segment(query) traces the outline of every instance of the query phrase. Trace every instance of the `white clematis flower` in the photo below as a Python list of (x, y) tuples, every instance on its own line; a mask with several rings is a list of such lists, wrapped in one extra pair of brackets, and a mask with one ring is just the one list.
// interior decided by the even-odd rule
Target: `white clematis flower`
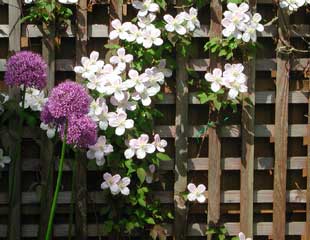
[(127, 85), (123, 82), (121, 77), (117, 75), (110, 75), (109, 78), (109, 85), (105, 87), (104, 93), (107, 95), (111, 95), (114, 94), (114, 96), (118, 101), (122, 101), (125, 98), (124, 91), (128, 90), (127, 89)]
[(157, 151), (161, 152), (165, 152), (165, 148), (167, 145), (167, 141), (163, 139), (160, 139), (160, 138), (159, 134), (155, 134), (154, 136), (154, 140), (153, 145), (156, 147)]
[(126, 80), (125, 83), (129, 89), (134, 87), (137, 92), (141, 92), (146, 88), (145, 84), (148, 80), (148, 79), (145, 73), (141, 74), (140, 75), (137, 70), (131, 69), (130, 71), (129, 69), (128, 75), (129, 79)]
[(125, 111), (127, 110), (132, 111), (136, 110), (137, 105), (136, 102), (130, 101), (129, 102), (130, 96), (131, 95), (127, 92), (124, 92), (125, 97), (124, 98), (122, 101), (118, 101), (114, 96), (111, 97), (110, 102), (112, 105), (117, 107), (117, 111)]
[(99, 58), (99, 52), (93, 51), (92, 51), (89, 58), (87, 57), (83, 57), (81, 58), (81, 62), (82, 66), (76, 66), (74, 69), (75, 72), (82, 75), (82, 77), (88, 79), (89, 76), (98, 72), (104, 66), (104, 62), (102, 60), (98, 60)]
[(125, 177), (121, 179), (118, 184), (119, 189), (121, 194), (126, 196), (130, 194), (130, 190), (127, 186), (129, 185), (131, 181), (129, 177)]
[(117, 67), (121, 72), (125, 70), (126, 69), (126, 65), (127, 63), (131, 63), (133, 60), (133, 55), (129, 54), (126, 54), (125, 49), (123, 48), (119, 48), (117, 51), (117, 56), (112, 56), (110, 59), (110, 63), (111, 63), (118, 66)]
[(110, 189), (112, 195), (117, 195), (119, 192), (120, 191), (119, 186), (118, 184), (121, 179), (121, 176), (118, 174), (117, 174), (113, 176), (110, 173), (106, 172), (103, 176), (104, 181), (101, 185), (101, 189), (105, 190), (106, 189)]
[(114, 30), (111, 31), (109, 35), (109, 39), (112, 40), (119, 38), (119, 39), (123, 40), (127, 40), (128, 36), (128, 31), (129, 31), (132, 24), (133, 23), (127, 22), (126, 22), (122, 24), (119, 19), (114, 19), (111, 23), (111, 25)]
[(122, 136), (125, 132), (126, 129), (130, 129), (133, 128), (134, 124), (134, 121), (131, 119), (127, 119), (127, 115), (124, 111), (120, 111), (115, 113), (110, 113), (109, 120), (109, 125), (112, 127), (116, 128), (115, 130), (115, 134), (119, 136)]
[(144, 28), (149, 25), (153, 23), (152, 22), (156, 19), (156, 15), (151, 13), (147, 14), (149, 15), (143, 16), (138, 16), (138, 21), (137, 23), (140, 28)]
[[(26, 89), (24, 107), (25, 109), (29, 108), (33, 111), (42, 111), (44, 106), (47, 101), (47, 97), (46, 99), (45, 96), (44, 92), (34, 88), (28, 88)], [(20, 106), (22, 106), (22, 104), (20, 101)]]
[(159, 11), (159, 5), (152, 0), (145, 0), (141, 2), (142, 1), (136, 1), (136, 0), (132, 2), (133, 7), (139, 10), (138, 12), (138, 16), (143, 17), (145, 17), (150, 11), (150, 13), (154, 13)]
[(221, 23), (224, 27), (223, 31), (222, 32), (223, 36), (227, 37), (231, 37), (232, 36), (238, 39), (242, 39), (242, 35), (241, 31), (244, 31), (247, 23), (250, 19), (249, 15), (247, 13), (249, 9), (249, 5), (246, 3), (241, 3), (239, 7), (234, 3), (228, 3), (227, 8), (229, 9), (228, 10), (224, 12), (224, 18)]
[(73, 4), (78, 3), (78, 0), (58, 0), (59, 3), (66, 4)]
[(142, 29), (143, 42), (142, 40), (142, 43), (143, 47), (147, 48), (151, 48), (153, 46), (151, 45), (159, 46), (163, 44), (163, 40), (161, 38), (160, 39), (161, 31), (153, 25), (149, 25)]
[(164, 20), (165, 20), (167, 24), (165, 25), (165, 29), (169, 32), (176, 32), (181, 35), (185, 35), (186, 33), (186, 29), (183, 25), (183, 24), (185, 20), (185, 14), (178, 14), (175, 18), (168, 14), (164, 15)]
[(145, 134), (141, 134), (139, 138), (137, 139), (131, 139), (129, 142), (129, 147), (124, 153), (126, 159), (129, 159), (136, 155), (138, 159), (144, 159), (146, 156), (146, 154), (150, 154), (155, 152), (156, 149), (154, 145), (149, 143), (148, 144), (149, 138), (149, 136)]
[(206, 73), (205, 75), (205, 79), (209, 82), (211, 83), (211, 90), (214, 92), (218, 92), (223, 84), (222, 70), (218, 68), (215, 68), (212, 73)]
[(184, 17), (186, 21), (186, 28), (190, 31), (192, 32), (193, 31), (197, 28), (200, 28), (200, 21), (198, 19), (198, 12), (196, 8), (191, 7), (189, 11), (189, 13), (185, 13)]
[(200, 203), (204, 203), (206, 199), (205, 193), (206, 189), (205, 185), (201, 184), (199, 184), (196, 188), (196, 185), (192, 183), (189, 183), (187, 187), (189, 191), (189, 193), (187, 197), (189, 201), (196, 201), (196, 200)]
[(105, 156), (106, 156), (113, 152), (113, 147), (111, 144), (107, 144), (106, 137), (104, 136), (100, 136), (97, 141), (97, 143), (91, 146), (89, 146), (89, 150), (87, 152), (87, 158), (90, 159), (96, 159), (96, 164), (99, 166), (103, 166), (105, 162)]
[(259, 13), (255, 13), (251, 19), (251, 21), (247, 24), (244, 32), (242, 36), (242, 40), (245, 42), (249, 42), (251, 40), (254, 42), (256, 42), (257, 38), (257, 34), (256, 31), (261, 32), (265, 31), (264, 30), (264, 26), (263, 25), (259, 23), (262, 19), (261, 15)]

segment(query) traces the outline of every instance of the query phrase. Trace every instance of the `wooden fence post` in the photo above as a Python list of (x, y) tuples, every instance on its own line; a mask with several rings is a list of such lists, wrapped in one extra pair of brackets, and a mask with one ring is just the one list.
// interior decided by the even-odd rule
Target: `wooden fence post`
[[(82, 240), (86, 240), (88, 236), (87, 219), (87, 162), (86, 155), (82, 153), (76, 154), (77, 158), (75, 159), (76, 163), (75, 186), (74, 193), (75, 191), (75, 233), (76, 239)], [(77, 6), (77, 12), (76, 51), (76, 64), (80, 66), (80, 61), (82, 56), (87, 56), (87, 42), (88, 38), (87, 23), (87, 0), (80, 0)], [(76, 75), (76, 81), (81, 83), (82, 78)]]
[[(41, 166), (42, 189), (40, 209), (41, 209), (39, 229), (38, 235), (39, 239), (44, 239), (47, 230), (48, 222), (49, 215), (52, 203), (54, 188), (54, 172), (55, 168), (54, 147), (52, 140), (48, 139), (45, 131), (42, 131), (41, 136), (40, 156), (41, 162), (40, 166)], [(55, 28), (54, 23), (50, 23), (49, 25), (43, 24), (43, 28), (42, 31), (43, 35), (42, 42), (42, 53), (43, 57), (48, 65), (48, 72), (47, 93), (54, 87), (55, 81)]]
[[(209, 127), (209, 150), (208, 155), (209, 159), (208, 180), (208, 225), (212, 226), (214, 225), (218, 225), (220, 218), (220, 196), (221, 174), (221, 142), (218, 131), (218, 127)], [(222, 9), (222, 5), (220, 0), (211, 0), (210, 7), (211, 11), (211, 15), (210, 30), (209, 35), (210, 39), (216, 37), (221, 38), (222, 34), (221, 29)], [(217, 67), (221, 67), (221, 59), (215, 54), (210, 53), (210, 71)], [(211, 112), (210, 117), (210, 121), (217, 121), (218, 113), (212, 109), (210, 109)], [(209, 234), (208, 238), (209, 240), (211, 236)]]
[(286, 188), (287, 154), (288, 120), (288, 105), (289, 83), (289, 76), (290, 70), (289, 55), (281, 48), (285, 48), (285, 43), (289, 42), (289, 17), (287, 13), (284, 9), (278, 8), (279, 25), (278, 30), (279, 38), (277, 48), (277, 63), (276, 86), (275, 115), (275, 154), (274, 177), (273, 213), (273, 239), (281, 240), (285, 240), (286, 220)]
[[(240, 181), (241, 181), (240, 188), (240, 230), (248, 237), (253, 238), (253, 213), (254, 173), (254, 161), (255, 119), (255, 86), (256, 70), (255, 66), (256, 62), (256, 56), (245, 56), (245, 70), (248, 78), (247, 82), (248, 88), (248, 92), (242, 96), (244, 98), (248, 98), (243, 100), (242, 107), (242, 154), (240, 174), (241, 174)], [(251, 11), (254, 14), (256, 11), (256, 0), (252, 0), (249, 2)]]
[[(10, 165), (10, 172), (9, 170), (10, 178), (10, 186), (14, 184), (14, 191), (9, 193), (9, 212), (8, 233), (7, 235), (9, 240), (16, 240), (21, 239), (21, 179), (22, 175), (21, 162), (21, 148), (22, 140), (17, 138), (16, 142), (12, 141), (10, 148), (10, 156), (16, 156), (13, 161)], [(9, 3), (9, 50), (10, 54), (15, 52), (20, 51), (20, 46), (21, 28), (20, 24), (21, 8), (22, 7), (19, 0), (10, 0)], [(10, 88), (10, 98), (19, 99), (19, 89), (15, 88)], [(12, 132), (16, 132), (16, 127), (19, 123), (18, 119), (14, 119), (16, 120), (10, 122), (10, 129)]]

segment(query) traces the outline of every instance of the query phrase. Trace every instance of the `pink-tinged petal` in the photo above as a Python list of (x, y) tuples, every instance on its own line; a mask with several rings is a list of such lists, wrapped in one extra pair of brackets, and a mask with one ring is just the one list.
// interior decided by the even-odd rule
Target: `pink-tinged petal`
[(197, 191), (200, 193), (202, 193), (206, 191), (206, 189), (205, 185), (201, 184), (200, 183), (197, 187)]
[(141, 134), (140, 138), (139, 136), (139, 141), (143, 143), (147, 143), (149, 140), (149, 136), (146, 134)]
[(155, 3), (151, 3), (149, 7), (148, 11), (152, 12), (156, 12), (159, 11), (159, 5)]
[(249, 9), (249, 5), (246, 3), (241, 3), (239, 7), (239, 10), (243, 12), (244, 13), (248, 11)]
[(145, 97), (147, 98), (143, 98), (141, 101), (144, 106), (149, 106), (151, 103), (151, 98), (149, 97)]
[(129, 63), (133, 61), (133, 55), (129, 54), (128, 54), (126, 55), (125, 56), (125, 62)]
[(95, 154), (95, 158), (98, 160), (102, 159), (104, 157), (104, 153), (101, 151), (96, 151)]
[(212, 74), (210, 73), (206, 73), (205, 76), (206, 81), (211, 82), (215, 81), (214, 80), (214, 78)]
[(206, 197), (202, 194), (197, 197), (197, 201), (200, 203), (204, 203), (206, 201)]
[(115, 134), (119, 136), (122, 136), (125, 132), (125, 127), (117, 127), (115, 130)]
[(245, 233), (240, 232), (238, 235), (240, 240), (246, 240), (246, 238), (244, 234)]
[(135, 154), (135, 151), (133, 149), (129, 148), (130, 149), (126, 149), (124, 153), (125, 158), (128, 159), (132, 158)]
[(237, 6), (235, 3), (228, 3), (227, 5), (227, 9), (231, 11), (238, 11), (238, 7)]
[(171, 23), (174, 19), (171, 15), (167, 14), (165, 15), (164, 15), (163, 19), (164, 17), (164, 19), (167, 23)]
[(108, 173), (104, 173), (103, 178), (106, 182), (107, 181), (111, 179), (112, 177), (112, 175), (111, 174), (107, 172)]
[(186, 28), (183, 26), (178, 25), (178, 26), (175, 27), (176, 32), (181, 35), (185, 35), (186, 33)]
[(139, 75), (138, 71), (134, 70), (135, 69), (130, 69), (128, 73), (129, 78), (134, 79), (138, 77), (139, 77)]
[(115, 30), (111, 31), (109, 34), (109, 38), (110, 40), (114, 40), (118, 38), (118, 32)]
[(228, 93), (229, 98), (234, 99), (237, 97), (239, 92), (235, 89), (230, 89)]
[(262, 24), (258, 24), (256, 28), (257, 31), (259, 32), (263, 32), (264, 30), (264, 26)]
[(159, 46), (161, 46), (163, 44), (163, 40), (160, 38), (156, 38), (154, 41), (154, 45)]
[(112, 194), (113, 195), (117, 195), (120, 191), (119, 186), (116, 184), (114, 184), (110, 186), (110, 190)]
[(129, 177), (124, 177), (122, 180), (122, 186), (128, 186), (129, 185), (131, 181)]
[(195, 184), (191, 183), (190, 182), (187, 186), (187, 189), (190, 191), (188, 192), (194, 193), (192, 192), (196, 191), (196, 187)]
[(121, 23), (119, 19), (114, 19), (111, 23), (111, 24), (114, 29), (119, 29), (117, 28), (121, 27), (122, 24)]
[(120, 61), (118, 56), (112, 56), (110, 59), (110, 63), (114, 64), (118, 64)]
[(118, 174), (114, 175), (112, 178), (112, 182), (116, 184), (121, 180), (121, 176)]
[(146, 157), (146, 153), (143, 149), (139, 149), (136, 151), (136, 155), (138, 159), (144, 159)]
[(130, 129), (134, 127), (134, 121), (131, 119), (127, 119), (125, 122), (125, 128)]
[(88, 150), (86, 154), (87, 158), (90, 159), (94, 159), (95, 158), (94, 151), (92, 150)]
[(130, 191), (128, 187), (124, 187), (126, 188), (123, 188), (120, 190), (122, 194), (126, 196), (130, 194)]
[(222, 77), (222, 70), (218, 68), (215, 68), (213, 71), (213, 75), (217, 77)]
[(155, 152), (156, 148), (153, 144), (147, 144), (145, 147), (146, 152), (150, 154)]
[(107, 183), (105, 182), (104, 181), (101, 185), (101, 189), (104, 189), (102, 190), (107, 189), (109, 188), (109, 187)]
[(92, 51), (90, 55), (90, 60), (94, 62), (96, 62), (99, 58), (99, 52), (95, 51)]
[(196, 199), (196, 195), (192, 193), (190, 193), (187, 195), (187, 199), (190, 201), (195, 201)]
[(137, 9), (141, 9), (143, 5), (144, 4), (140, 1), (133, 1), (132, 4), (133, 7)]
[(212, 82), (211, 86), (211, 90), (214, 92), (218, 92), (221, 88), (221, 85), (216, 82)]
[(119, 48), (117, 51), (117, 55), (119, 56), (123, 56), (121, 57), (125, 56), (125, 49), (123, 48)]
[(74, 72), (79, 73), (80, 74), (84, 72), (84, 68), (81, 66), (78, 66), (74, 67)]

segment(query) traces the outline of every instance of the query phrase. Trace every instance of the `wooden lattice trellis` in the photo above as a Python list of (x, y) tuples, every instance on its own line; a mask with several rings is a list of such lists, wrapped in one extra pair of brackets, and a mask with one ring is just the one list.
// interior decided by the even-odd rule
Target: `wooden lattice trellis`
[[(310, 239), (310, 193), (309, 134), (309, 121), (305, 115), (309, 115), (309, 80), (302, 73), (309, 68), (310, 58), (309, 54), (297, 55), (292, 62), (284, 56), (275, 52), (278, 37), (298, 42), (300, 37), (309, 38), (310, 34), (309, 16), (303, 8), (290, 19), (292, 32), (289, 37), (282, 33), (283, 18), (279, 18), (279, 28), (275, 25), (268, 26), (258, 38), (265, 48), (258, 51), (257, 58), (246, 63), (247, 73), (249, 80), (249, 96), (254, 102), (254, 108), (244, 103), (235, 119), (218, 129), (209, 129), (206, 141), (201, 155), (197, 157), (197, 137), (207, 122), (208, 109), (200, 103), (195, 92), (187, 83), (188, 79), (186, 67), (202, 73), (219, 63), (215, 56), (202, 53), (203, 44), (208, 38), (221, 35), (220, 22), (222, 15), (222, 4), (220, 0), (211, 0), (210, 4), (200, 10), (199, 17), (203, 25), (201, 30), (195, 33), (193, 43), (198, 49), (196, 59), (184, 59), (177, 51), (176, 58), (178, 67), (173, 79), (168, 79), (163, 101), (155, 105), (166, 114), (165, 119), (159, 122), (155, 129), (162, 137), (167, 138), (170, 145), (168, 152), (175, 160), (161, 164), (161, 172), (174, 183), (164, 191), (158, 191), (157, 195), (163, 204), (171, 208), (175, 207), (175, 218), (173, 223), (167, 224), (169, 235), (179, 239), (204, 236), (206, 229), (206, 223), (221, 223), (225, 225), (230, 235), (235, 235), (241, 230), (260, 239), (272, 238), (277, 240), (288, 239)], [(0, 1), (0, 48), (3, 52), (0, 56), (0, 73), (5, 71), (5, 59), (9, 52), (26, 48), (30, 48), (41, 52), (48, 63), (49, 69), (49, 90), (56, 83), (68, 77), (74, 78), (73, 69), (79, 59), (94, 49), (103, 51), (103, 46), (107, 41), (110, 21), (115, 18), (126, 18), (131, 10), (130, 3), (115, 0), (94, 5), (92, 13), (87, 11), (87, 0), (80, 0), (78, 5), (73, 7), (75, 14), (71, 26), (61, 34), (61, 45), (59, 50), (55, 48), (54, 40), (55, 28), (19, 23), (21, 13), (19, 0)], [(20, 172), (20, 183), (21, 199), (13, 218), (17, 219), (15, 227), (15, 239), (43, 237), (44, 227), (39, 230), (39, 224), (46, 227), (47, 217), (44, 213), (50, 205), (53, 188), (53, 175), (57, 168), (57, 157), (52, 154), (55, 150), (50, 141), (43, 136), (39, 129), (35, 130), (25, 129), (22, 168)], [(86, 169), (85, 156), (77, 156), (77, 189), (75, 199), (75, 233), (78, 239), (94, 238), (101, 234), (100, 224), (104, 221), (98, 214), (99, 224), (93, 214), (100, 209), (95, 207), (105, 204), (100, 189), (101, 173), (92, 168)], [(69, 158), (65, 167), (64, 188), (60, 194), (54, 233), (54, 238), (65, 238), (68, 233), (68, 218), (70, 199), (70, 186), (71, 164)], [(178, 209), (177, 204), (178, 193), (184, 191), (189, 180), (208, 185), (208, 205), (194, 205), (187, 209)], [(7, 239), (8, 233), (8, 193), (7, 189), (8, 169), (4, 169), (0, 185), (0, 238)], [(268, 19), (276, 9), (269, 0), (256, 1), (251, 0), (250, 4), (252, 11), (258, 11)], [(40, 171), (41, 183), (48, 186), (44, 201), (40, 201), (39, 196), (30, 186), (35, 174)], [(41, 147), (36, 145), (32, 138), (42, 139)], [(208, 208), (207, 218), (203, 215)], [(1, 80), (1, 89), (5, 88)], [(183, 1), (176, 2), (181, 5)], [(186, 217), (188, 211), (190, 216)]]

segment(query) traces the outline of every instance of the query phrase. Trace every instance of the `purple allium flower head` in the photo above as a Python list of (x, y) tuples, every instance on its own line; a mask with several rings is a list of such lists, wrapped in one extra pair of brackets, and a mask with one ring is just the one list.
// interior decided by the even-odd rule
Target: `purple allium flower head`
[(48, 115), (50, 114), (56, 123), (60, 123), (69, 118), (70, 115), (80, 115), (87, 114), (89, 110), (91, 99), (86, 90), (83, 86), (75, 82), (70, 81), (66, 81), (53, 88), (49, 96), (48, 100), (46, 104), (47, 111), (48, 110), (49, 114), (45, 114), (44, 113), (42, 117), (44, 122), (47, 123), (49, 118)]
[[(67, 144), (74, 145), (75, 145), (81, 148), (86, 148), (91, 145), (94, 145), (97, 141), (97, 125), (89, 116), (85, 115), (70, 115), (69, 120), (68, 118), (67, 137)], [(61, 130), (61, 136), (63, 139), (64, 135), (64, 125), (62, 125)]]
[(47, 65), (43, 59), (40, 55), (29, 51), (20, 51), (15, 54), (8, 59), (6, 66), (6, 70), (4, 78), (6, 84), (10, 86), (20, 86), (22, 85), (26, 87), (32, 87), (41, 90), (46, 86), (47, 82)]

